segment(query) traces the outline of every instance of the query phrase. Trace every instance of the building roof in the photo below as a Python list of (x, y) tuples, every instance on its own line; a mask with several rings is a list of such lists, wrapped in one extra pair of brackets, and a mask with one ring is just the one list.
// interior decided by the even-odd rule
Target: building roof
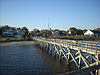
[(100, 31), (94, 30), (90, 30), (95, 34), (100, 34)]

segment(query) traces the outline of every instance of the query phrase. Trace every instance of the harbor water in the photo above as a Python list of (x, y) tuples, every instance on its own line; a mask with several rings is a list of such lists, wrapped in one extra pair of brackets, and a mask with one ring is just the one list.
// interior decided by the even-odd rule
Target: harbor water
[(18, 45), (14, 46), (10, 46), (0, 47), (0, 75), (56, 75), (64, 73), (68, 71), (69, 71), (69, 69), (58, 61), (53, 58), (45, 52), (38, 48), (32, 45)]

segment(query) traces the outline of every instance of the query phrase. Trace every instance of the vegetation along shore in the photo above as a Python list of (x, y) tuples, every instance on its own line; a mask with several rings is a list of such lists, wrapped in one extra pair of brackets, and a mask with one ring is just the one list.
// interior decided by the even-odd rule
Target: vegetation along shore
[(15, 27), (11, 27), (7, 25), (3, 26), (1, 26), (0, 29), (0, 41), (28, 41), (32, 40), (33, 37), (38, 37), (49, 38), (58, 39), (62, 39), (77, 40), (93, 40), (91, 41), (95, 40), (98, 41), (96, 40), (100, 40), (100, 28), (93, 29), (87, 30), (89, 29), (78, 29), (74, 27), (71, 27), (67, 30), (52, 29), (51, 28), (49, 29), (41, 29), (43, 30), (36, 29), (31, 30), (33, 31), (28, 31), (30, 30), (26, 27), (19, 28), (21, 27), (17, 28)]
[(11, 42), (5, 43), (1, 43), (0, 46), (6, 46), (19, 45), (34, 45), (34, 42), (32, 41), (22, 41), (18, 42)]

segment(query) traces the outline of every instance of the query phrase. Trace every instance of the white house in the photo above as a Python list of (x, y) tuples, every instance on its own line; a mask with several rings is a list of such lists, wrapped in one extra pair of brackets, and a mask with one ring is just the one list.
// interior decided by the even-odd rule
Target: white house
[(63, 32), (61, 31), (52, 31), (52, 35), (55, 36), (62, 36), (63, 34)]
[(87, 30), (84, 34), (84, 35), (95, 36), (100, 36), (100, 32), (95, 30)]
[(69, 29), (68, 34), (72, 34), (72, 33)]
[(22, 29), (18, 29), (20, 30), (17, 30), (17, 35), (14, 36), (16, 37), (22, 37), (25, 33), (26, 31)]
[(3, 31), (3, 36), (7, 37), (11, 37), (14, 36), (13, 30), (10, 28)]

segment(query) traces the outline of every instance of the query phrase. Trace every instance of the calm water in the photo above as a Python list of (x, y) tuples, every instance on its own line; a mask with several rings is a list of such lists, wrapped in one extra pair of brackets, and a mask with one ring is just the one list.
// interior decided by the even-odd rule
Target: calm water
[(63, 73), (67, 71), (69, 70), (65, 68), (67, 67), (65, 67), (53, 58), (47, 54), (45, 54), (47, 53), (34, 46), (8, 46), (6, 47), (0, 47), (0, 75), (57, 75), (61, 73)]

